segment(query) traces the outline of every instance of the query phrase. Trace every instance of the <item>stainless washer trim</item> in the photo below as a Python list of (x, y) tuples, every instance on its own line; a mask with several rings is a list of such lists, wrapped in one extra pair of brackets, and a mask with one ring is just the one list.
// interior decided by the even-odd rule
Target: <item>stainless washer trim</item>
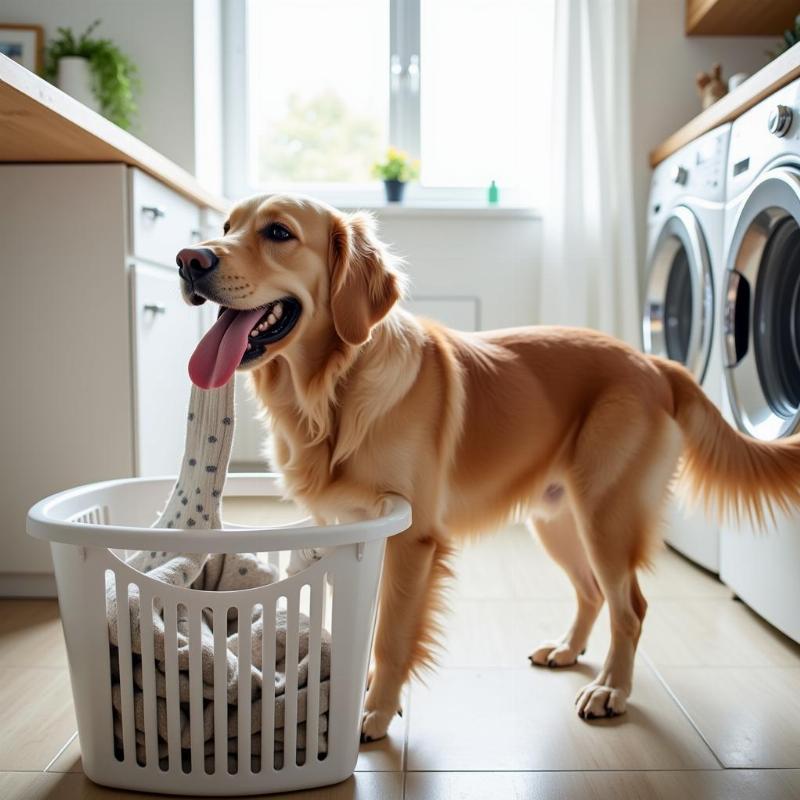
[[(731, 410), (740, 430), (758, 439), (770, 441), (789, 435), (797, 429), (800, 422), (800, 407), (794, 414), (786, 416), (778, 413), (773, 409), (764, 390), (758, 370), (753, 326), (758, 278), (766, 248), (777, 227), (786, 220), (792, 218), (800, 225), (800, 170), (784, 166), (763, 173), (753, 184), (742, 202), (728, 250), (724, 291), (725, 303), (725, 323), (723, 333), (723, 353), (726, 360), (725, 379)], [(737, 354), (730, 352), (735, 328), (735, 304), (743, 279), (750, 287), (746, 351), (736, 360)]]
[(686, 366), (699, 382), (703, 380), (711, 351), (714, 311), (714, 295), (709, 255), (702, 229), (694, 213), (687, 206), (677, 206), (670, 213), (660, 232), (649, 263), (649, 270), (642, 321), (643, 346), (646, 353), (668, 357), (666, 337), (664, 327), (667, 285), (676, 254), (682, 247), (686, 252), (690, 272), (693, 303), (690, 339), (687, 353)]

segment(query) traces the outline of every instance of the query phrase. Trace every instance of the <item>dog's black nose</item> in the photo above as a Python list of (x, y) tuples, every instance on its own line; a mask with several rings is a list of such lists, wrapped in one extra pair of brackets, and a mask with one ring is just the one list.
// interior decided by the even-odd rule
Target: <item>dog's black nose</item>
[(184, 248), (176, 255), (176, 262), (179, 268), (179, 274), (186, 280), (192, 283), (208, 274), (217, 267), (219, 260), (215, 253), (208, 248)]

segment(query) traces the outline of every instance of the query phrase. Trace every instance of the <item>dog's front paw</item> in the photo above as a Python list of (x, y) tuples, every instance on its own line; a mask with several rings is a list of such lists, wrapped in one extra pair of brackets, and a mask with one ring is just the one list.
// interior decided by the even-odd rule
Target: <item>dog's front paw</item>
[(365, 743), (378, 740), (384, 738), (387, 734), (391, 722), (394, 714), (376, 710), (366, 710), (362, 718), (361, 735), (361, 741)]
[(625, 713), (628, 692), (623, 689), (601, 684), (602, 683), (593, 682), (582, 688), (577, 695), (575, 702), (578, 714), (581, 718), (587, 720), (617, 716)]
[(561, 641), (557, 642), (549, 641), (541, 644), (528, 658), (534, 666), (561, 667), (566, 667), (576, 665), (578, 656), (586, 652), (583, 648), (579, 650), (573, 646), (569, 642)]
[(393, 507), (393, 502), (390, 496), (385, 494), (381, 494), (366, 512), (367, 517), (371, 519), (377, 519), (388, 515)]

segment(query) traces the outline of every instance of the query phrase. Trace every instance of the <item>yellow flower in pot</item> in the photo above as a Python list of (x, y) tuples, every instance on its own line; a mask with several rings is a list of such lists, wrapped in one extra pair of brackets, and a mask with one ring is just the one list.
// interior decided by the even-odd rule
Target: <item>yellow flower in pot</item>
[(377, 162), (373, 165), (372, 173), (374, 177), (383, 180), (386, 192), (387, 202), (402, 202), (406, 183), (417, 178), (419, 174), (419, 161), (411, 159), (407, 152), (389, 146), (384, 160)]

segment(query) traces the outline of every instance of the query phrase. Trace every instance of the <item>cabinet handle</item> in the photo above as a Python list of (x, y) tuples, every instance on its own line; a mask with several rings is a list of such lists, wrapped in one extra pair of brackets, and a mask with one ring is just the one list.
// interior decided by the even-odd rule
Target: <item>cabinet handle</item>
[(158, 219), (166, 216), (166, 211), (163, 207), (157, 206), (142, 206), (140, 211), (154, 221)]
[(165, 314), (167, 310), (165, 306), (153, 303), (147, 303), (143, 305), (143, 309), (145, 312), (149, 312), (155, 315), (158, 314)]

